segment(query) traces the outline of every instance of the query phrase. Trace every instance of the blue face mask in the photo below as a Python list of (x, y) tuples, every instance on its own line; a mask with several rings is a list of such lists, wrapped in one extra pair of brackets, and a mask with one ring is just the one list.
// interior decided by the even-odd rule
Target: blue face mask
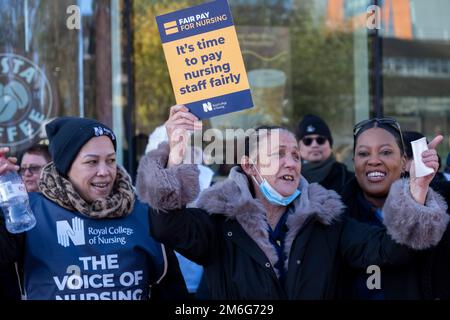
[(253, 180), (257, 183), (261, 192), (268, 202), (274, 205), (285, 206), (287, 206), (295, 200), (301, 193), (297, 188), (294, 193), (292, 195), (285, 197), (280, 194), (269, 184), (265, 178), (263, 178), (255, 166), (255, 169), (258, 174), (262, 180), (263, 181), (259, 184), (258, 182), (254, 176), (252, 176)]

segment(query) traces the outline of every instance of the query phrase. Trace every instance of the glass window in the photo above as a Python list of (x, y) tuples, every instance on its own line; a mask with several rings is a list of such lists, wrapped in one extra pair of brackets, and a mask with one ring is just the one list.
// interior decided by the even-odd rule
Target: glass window
[[(284, 125), (294, 129), (305, 114), (314, 113), (324, 118), (332, 129), (338, 160), (349, 160), (352, 141), (351, 129), (356, 119), (366, 118), (369, 114), (369, 88), (367, 36), (365, 23), (351, 29), (344, 19), (343, 1), (253, 0), (229, 0), (240, 44), (248, 75), (255, 107), (248, 110), (211, 119), (205, 126), (219, 129), (238, 128), (246, 129), (264, 124)], [(137, 157), (144, 153), (149, 134), (166, 120), (169, 108), (175, 102), (154, 16), (204, 2), (202, 1), (152, 1), (138, 0), (133, 2), (135, 88), (136, 100), (136, 134), (138, 138)], [(356, 6), (349, 7), (346, 14), (359, 19), (366, 16), (365, 0)]]
[[(255, 104), (253, 109), (218, 117), (205, 122), (204, 127), (245, 129), (263, 124), (278, 124), (294, 129), (305, 114), (314, 113), (327, 120), (333, 134), (335, 156), (351, 168), (352, 130), (354, 123), (376, 114), (396, 117), (404, 129), (420, 131), (430, 139), (437, 133), (445, 134), (445, 141), (439, 147), (440, 157), (445, 158), (450, 146), (448, 132), (450, 120), (450, 21), (446, 16), (450, 9), (450, 2), (435, 0), (380, 0), (380, 29), (369, 27), (367, 9), (375, 1), (367, 0), (229, 0)], [(12, 147), (14, 152), (22, 150), (42, 137), (42, 126), (53, 117), (67, 115), (94, 117), (113, 127), (118, 137), (118, 159), (134, 176), (137, 163), (146, 149), (149, 135), (167, 119), (169, 107), (176, 104), (154, 16), (202, 3), (207, 0), (137, 0), (131, 1), (109, 0), (40, 0), (3, 0), (0, 12), (0, 144)], [(75, 9), (79, 10), (79, 25), (75, 19)], [(227, 168), (216, 168), (222, 174), (226, 174)]]
[(383, 20), (383, 31), (390, 28), (394, 30), (393, 34), (383, 35), (383, 64), (396, 59), (402, 59), (407, 64), (407, 70), (406, 74), (403, 69), (396, 68), (391, 72), (383, 72), (383, 101), (385, 114), (397, 118), (404, 130), (420, 131), (430, 140), (437, 134), (443, 134), (445, 139), (438, 149), (442, 159), (446, 158), (450, 145), (450, 140), (448, 135), (450, 123), (450, 102), (448, 68), (450, 56), (450, 41), (448, 34), (450, 23), (446, 13), (450, 11), (450, 2), (435, 0), (398, 0), (383, 1), (383, 18), (388, 16), (391, 18)]
[(205, 2), (203, 1), (189, 1), (185, 0), (177, 1), (164, 1), (136, 0), (132, 2), (133, 20), (133, 57), (134, 79), (135, 111), (134, 119), (135, 123), (136, 149), (136, 155), (137, 159), (144, 154), (148, 140), (149, 134), (166, 121), (169, 113), (169, 107), (175, 104), (175, 100), (155, 18), (158, 15), (174, 11)]
[[(118, 40), (112, 37), (112, 13), (118, 10), (113, 6), (117, 1), (102, 0), (96, 1), (89, 0), (71, 1), (67, 0), (47, 1), (26, 0), (22, 1), (3, 0), (0, 9), (0, 20), (2, 24), (0, 31), (0, 145), (12, 147), (14, 153), (21, 151), (45, 136), (43, 126), (52, 118), (65, 115), (93, 117), (109, 125), (113, 124), (112, 92), (113, 60), (115, 56), (111, 46)], [(120, 23), (115, 25), (116, 30), (120, 30)], [(120, 68), (114, 70), (120, 77)]]

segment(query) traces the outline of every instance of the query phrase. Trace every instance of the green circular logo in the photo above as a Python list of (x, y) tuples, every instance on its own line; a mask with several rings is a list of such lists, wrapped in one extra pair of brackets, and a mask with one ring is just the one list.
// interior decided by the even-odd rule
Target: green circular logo
[(30, 60), (22, 56), (15, 54), (8, 54), (0, 53), (0, 146), (18, 146), (26, 143), (38, 135), (42, 127), (42, 123), (49, 118), (52, 108), (52, 93), (50, 84), (44, 72), (34, 63)]

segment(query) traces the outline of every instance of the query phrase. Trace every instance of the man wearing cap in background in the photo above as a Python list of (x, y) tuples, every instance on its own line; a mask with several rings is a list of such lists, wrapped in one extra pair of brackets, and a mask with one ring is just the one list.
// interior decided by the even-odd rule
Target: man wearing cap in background
[(332, 152), (333, 139), (329, 128), (325, 121), (319, 117), (314, 115), (306, 115), (299, 124), (297, 130), (297, 139), (299, 142), (300, 153), (302, 160), (302, 165), (301, 174), (309, 183), (317, 182), (327, 189), (332, 189), (338, 192), (355, 174), (350, 172), (344, 164), (337, 162)]

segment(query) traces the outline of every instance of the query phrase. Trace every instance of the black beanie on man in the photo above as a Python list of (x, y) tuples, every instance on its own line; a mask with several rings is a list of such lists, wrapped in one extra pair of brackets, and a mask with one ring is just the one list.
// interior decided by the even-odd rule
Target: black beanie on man
[(325, 121), (319, 117), (314, 115), (309, 114), (304, 116), (303, 120), (299, 123), (297, 133), (297, 139), (299, 140), (308, 135), (320, 135), (325, 137), (329, 141), (331, 148), (333, 144), (333, 139), (329, 128)]
[(112, 130), (97, 120), (87, 118), (71, 117), (60, 117), (47, 124), (45, 128), (49, 142), (49, 150), (53, 161), (57, 170), (62, 176), (67, 177), (72, 164), (82, 147), (93, 137), (106, 136), (110, 138), (113, 144), (115, 151), (116, 149), (116, 138)]

